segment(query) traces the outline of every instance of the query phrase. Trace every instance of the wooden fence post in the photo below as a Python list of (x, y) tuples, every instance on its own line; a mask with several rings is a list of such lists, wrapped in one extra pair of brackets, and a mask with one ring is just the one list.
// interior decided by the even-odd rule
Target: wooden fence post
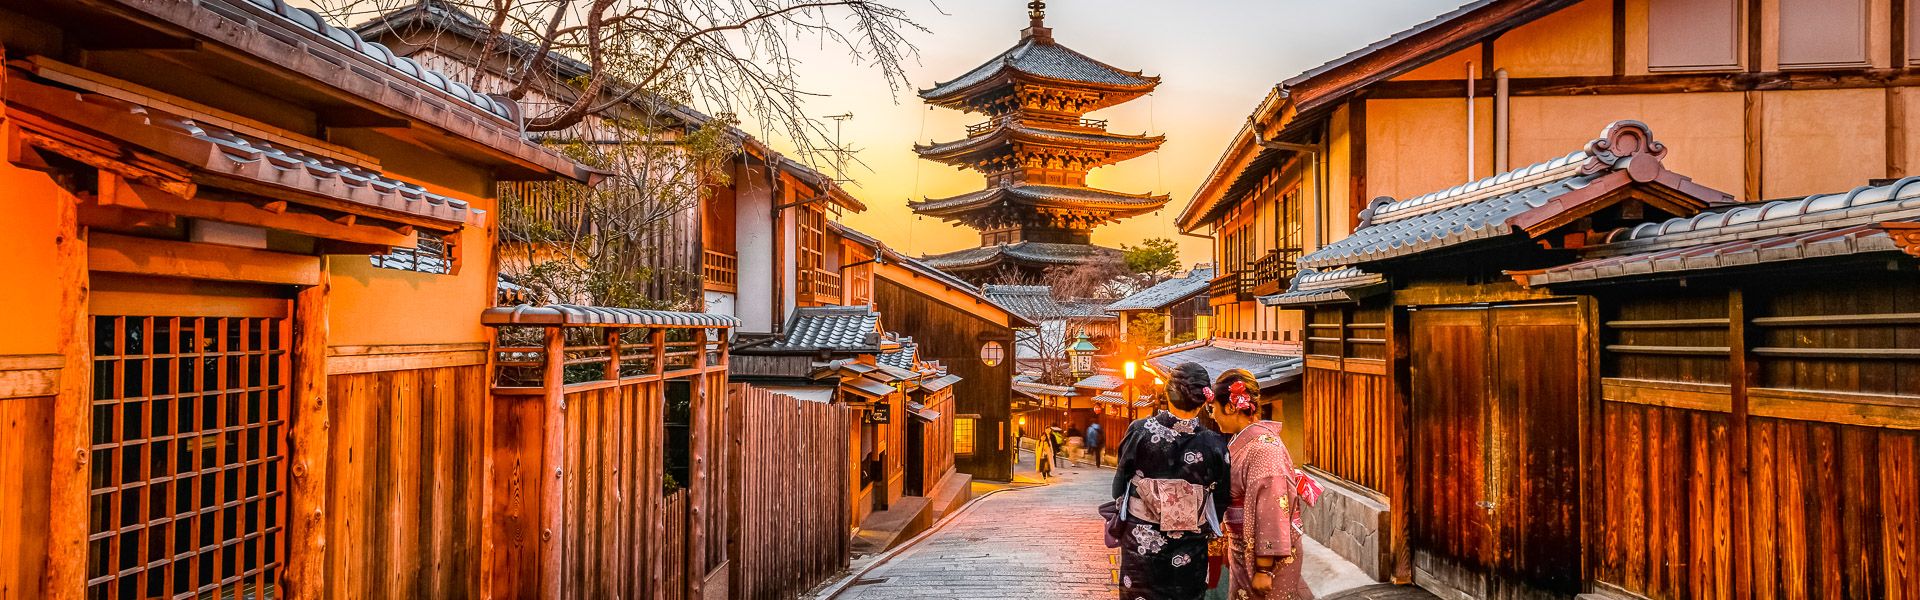
[(563, 505), (564, 497), (564, 460), (567, 443), (565, 409), (565, 329), (562, 325), (544, 329), (543, 405), (544, 409), (542, 467), (537, 475), (541, 492), (540, 599), (558, 600), (561, 596), (564, 539), (565, 535)]

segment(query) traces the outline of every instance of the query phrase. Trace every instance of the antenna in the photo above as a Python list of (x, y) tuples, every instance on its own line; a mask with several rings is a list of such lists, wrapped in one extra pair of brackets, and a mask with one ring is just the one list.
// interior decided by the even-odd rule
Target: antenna
[(834, 155), (834, 173), (833, 180), (837, 183), (845, 183), (853, 181), (845, 176), (846, 168), (851, 155), (859, 151), (846, 148), (842, 141), (843, 125), (854, 118), (853, 113), (848, 112), (843, 114), (827, 116), (826, 118), (835, 121), (835, 136), (832, 144), (832, 148), (826, 151)]

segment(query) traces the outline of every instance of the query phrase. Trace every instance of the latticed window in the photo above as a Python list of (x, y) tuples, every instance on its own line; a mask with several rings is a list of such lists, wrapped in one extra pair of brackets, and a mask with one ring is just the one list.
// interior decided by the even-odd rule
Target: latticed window
[(94, 366), (87, 583), (88, 598), (278, 598), (277, 573), (285, 556), (284, 487), (290, 332), (285, 318), (247, 317), (96, 316), (93, 322)]
[(805, 206), (799, 212), (798, 225), (799, 267), (804, 271), (820, 270), (824, 266), (825, 221), (824, 210), (814, 206)]
[(954, 442), (953, 447), (955, 455), (973, 455), (975, 452), (977, 417), (963, 416), (954, 419)]

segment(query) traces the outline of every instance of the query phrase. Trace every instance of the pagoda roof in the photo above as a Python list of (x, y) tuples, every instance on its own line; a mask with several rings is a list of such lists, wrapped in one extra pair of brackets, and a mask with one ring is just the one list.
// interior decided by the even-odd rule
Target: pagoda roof
[(915, 151), (924, 158), (962, 166), (967, 165), (966, 157), (1013, 143), (1041, 144), (1066, 148), (1110, 151), (1111, 155), (1100, 165), (1122, 161), (1154, 151), (1165, 141), (1165, 136), (1126, 135), (1095, 131), (1078, 132), (1038, 127), (1016, 120), (1010, 120), (988, 133), (971, 136), (964, 139), (927, 145), (915, 144)]
[(910, 203), (910, 207), (919, 214), (940, 217), (947, 217), (1004, 204), (1016, 204), (1035, 207), (1109, 211), (1117, 217), (1133, 216), (1157, 210), (1169, 201), (1168, 195), (1128, 194), (1078, 186), (1017, 185), (1013, 186), (998, 186), (954, 197)]
[(922, 262), (939, 269), (950, 272), (980, 270), (1008, 263), (1029, 266), (1046, 267), (1078, 264), (1098, 259), (1119, 256), (1120, 250), (1093, 245), (1032, 242), (1019, 243), (977, 247), (923, 258)]
[(965, 99), (988, 93), (1019, 80), (1078, 88), (1090, 88), (1114, 92), (1102, 100), (1096, 109), (1121, 103), (1153, 90), (1160, 83), (1160, 78), (1117, 68), (1089, 57), (1052, 41), (1050, 36), (1028, 35), (1018, 44), (960, 77), (919, 92), (920, 97), (931, 103), (963, 109)]

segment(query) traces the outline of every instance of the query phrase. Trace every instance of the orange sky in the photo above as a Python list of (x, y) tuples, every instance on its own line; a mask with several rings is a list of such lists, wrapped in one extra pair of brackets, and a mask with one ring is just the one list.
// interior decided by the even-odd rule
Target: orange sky
[[(1279, 81), (1453, 8), (1460, 0), (1050, 0), (1047, 21), (1061, 44), (1118, 67), (1162, 77), (1157, 93), (1091, 116), (1108, 120), (1114, 133), (1165, 133), (1169, 139), (1159, 152), (1093, 171), (1090, 184), (1122, 192), (1171, 193), (1167, 209), (1095, 230), (1094, 243), (1115, 247), (1154, 236), (1179, 240), (1186, 264), (1210, 260), (1207, 240), (1179, 235), (1172, 221), (1256, 104)], [(807, 101), (813, 115), (855, 114), (844, 126), (844, 141), (864, 164), (849, 168), (850, 190), (871, 208), (865, 213), (845, 215), (844, 222), (915, 256), (976, 246), (979, 238), (973, 230), (914, 215), (905, 207), (908, 198), (947, 197), (982, 188), (981, 175), (918, 159), (911, 149), (913, 141), (950, 140), (965, 136), (964, 127), (984, 119), (944, 108), (929, 110), (910, 89), (892, 95), (875, 69), (852, 64), (843, 51), (806, 42), (794, 45), (804, 61), (801, 87), (826, 96)], [(932, 32), (910, 36), (921, 52), (919, 63), (905, 66), (913, 88), (925, 88), (960, 75), (1013, 45), (1027, 22), (1025, 0), (938, 0), (937, 8), (926, 0), (893, 0)]]

